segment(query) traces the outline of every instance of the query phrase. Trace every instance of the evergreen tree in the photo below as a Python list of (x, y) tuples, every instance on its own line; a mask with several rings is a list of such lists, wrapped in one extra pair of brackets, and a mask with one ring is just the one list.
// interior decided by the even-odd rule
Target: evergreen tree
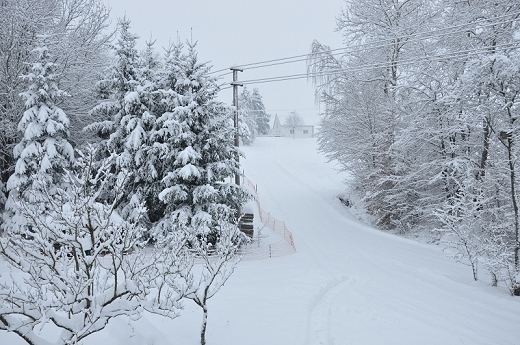
[(117, 43), (113, 48), (115, 52), (115, 59), (114, 63), (109, 69), (107, 78), (100, 80), (97, 84), (97, 91), (100, 98), (100, 103), (90, 111), (92, 115), (111, 119), (103, 122), (98, 122), (88, 126), (85, 130), (96, 131), (99, 136), (105, 139), (109, 138), (111, 134), (115, 132), (123, 114), (124, 108), (124, 99), (128, 92), (132, 92), (136, 90), (139, 80), (138, 62), (139, 56), (135, 46), (138, 37), (129, 32), (130, 26), (130, 21), (125, 18), (119, 20), (118, 24), (119, 36)]
[(243, 144), (248, 145), (254, 142), (255, 139), (258, 132), (256, 127), (255, 116), (252, 110), (251, 94), (245, 85), (243, 89), (239, 96), (238, 104), (239, 118), (239, 136)]
[[(152, 160), (148, 160), (147, 155), (149, 134), (153, 127), (156, 119), (153, 114), (155, 83), (152, 69), (154, 64), (152, 51), (147, 50), (150, 56), (141, 58), (135, 48), (137, 37), (130, 32), (130, 21), (124, 18), (119, 23), (120, 36), (115, 48), (116, 60), (108, 78), (99, 82), (100, 89), (105, 91), (107, 99), (94, 108), (92, 113), (102, 113), (112, 116), (110, 120), (91, 124), (86, 130), (95, 130), (105, 140), (101, 143), (105, 148), (106, 154), (115, 153), (118, 157), (115, 161), (114, 170), (119, 171), (125, 169), (131, 172), (132, 176), (126, 189), (126, 197), (121, 200), (121, 208), (129, 203), (133, 195), (137, 195), (140, 200), (146, 199), (149, 192), (147, 186), (158, 176)], [(108, 195), (108, 199), (114, 197)]]
[[(31, 52), (41, 44), (37, 34), (44, 32), (48, 35), (45, 45), (53, 54), (53, 62), (57, 64), (58, 86), (71, 96), (59, 100), (56, 105), (63, 109), (70, 121), (71, 142), (80, 143), (88, 138), (81, 132), (85, 124), (93, 122), (88, 112), (96, 102), (93, 89), (108, 60), (106, 55), (109, 41), (113, 34), (107, 29), (110, 25), (109, 10), (102, 0), (10, 0), (0, 2), (0, 178), (5, 185), (8, 179), (14, 173), (16, 160), (13, 156), (13, 148), (22, 139), (17, 130), (17, 126), (21, 119), (26, 108), (19, 94), (27, 90), (31, 82), (26, 78), (19, 77), (30, 73), (32, 59)], [(0, 200), (0, 209), (4, 207)]]
[(266, 113), (262, 98), (257, 88), (253, 89), (252, 94), (245, 86), (239, 97), (239, 109), (246, 123), (250, 128), (251, 133), (265, 135), (269, 133), (270, 127), (269, 123), (270, 115)]
[(251, 108), (253, 112), (256, 124), (256, 129), (259, 134), (265, 135), (269, 133), (270, 127), (269, 123), (270, 115), (266, 113), (265, 107), (263, 103), (262, 97), (259, 93), (258, 89), (254, 87), (251, 97)]
[(147, 81), (156, 83), (159, 77), (159, 73), (161, 66), (160, 56), (156, 52), (154, 48), (156, 41), (151, 38), (146, 42), (146, 48), (140, 53), (139, 60), (139, 72), (142, 79)]
[(57, 76), (55, 72), (57, 65), (51, 62), (47, 47), (42, 46), (34, 50), (38, 61), (32, 64), (31, 72), (23, 77), (31, 82), (29, 89), (21, 94), (25, 100), (26, 109), (21, 120), (18, 125), (18, 130), (23, 133), (23, 139), (14, 147), (14, 156), (17, 160), (15, 170), (7, 182), (8, 199), (6, 203), (7, 219), (13, 226), (19, 221), (23, 223), (16, 211), (17, 207), (16, 203), (20, 198), (28, 202), (38, 202), (36, 190), (40, 188), (34, 184), (35, 180), (39, 180), (52, 192), (54, 186), (64, 188), (62, 176), (64, 169), (72, 166), (74, 158), (74, 151), (68, 140), (69, 120), (64, 112), (54, 104), (65, 94), (58, 87), (56, 82)]
[(175, 86), (182, 76), (179, 72), (182, 64), (183, 55), (182, 54), (183, 45), (179, 42), (176, 44), (170, 44), (165, 50), (165, 54), (156, 74), (157, 82), (156, 90), (154, 94), (155, 101), (154, 106), (155, 112), (158, 116), (149, 137), (149, 145), (147, 149), (147, 160), (149, 167), (148, 171), (152, 173), (147, 176), (152, 177), (148, 180), (147, 187), (146, 203), (148, 210), (148, 216), (150, 221), (154, 223), (160, 220), (164, 217), (166, 205), (159, 198), (160, 192), (164, 189), (164, 185), (162, 181), (170, 169), (168, 161), (166, 158), (171, 148), (171, 138), (175, 136), (180, 132), (177, 126), (166, 118), (170, 118), (168, 114), (176, 105), (171, 103), (171, 98), (174, 93)]
[(193, 256), (203, 260), (201, 275), (190, 274), (185, 277), (187, 282), (193, 282), (194, 288), (186, 297), (195, 301), (203, 310), (203, 322), (201, 332), (201, 344), (205, 344), (208, 307), (207, 302), (222, 286), (231, 274), (239, 259), (238, 250), (244, 239), (237, 226), (237, 211), (253, 196), (245, 189), (229, 182), (235, 174), (239, 174), (238, 156), (239, 152), (234, 145), (234, 130), (231, 118), (232, 109), (215, 99), (219, 89), (215, 78), (210, 77), (208, 64), (199, 62), (194, 44), (187, 43), (188, 53), (184, 55), (179, 44), (175, 46), (166, 64), (169, 70), (164, 73), (162, 95), (162, 102), (166, 111), (158, 118), (156, 126), (157, 131), (152, 135), (153, 147), (153, 154), (161, 157), (161, 169), (159, 175), (163, 188), (158, 197), (165, 204), (164, 215), (155, 228), (154, 235), (158, 243), (168, 243), (180, 237), (185, 240)]
[[(162, 98), (166, 98), (165, 92), (169, 90), (175, 90), (176, 85), (179, 80), (182, 76), (180, 70), (182, 63), (181, 61), (184, 59), (183, 53), (184, 45), (180, 42), (174, 43), (170, 43), (167, 48), (164, 48), (165, 52), (163, 58), (162, 68), (159, 71), (159, 78), (158, 86), (161, 90)], [(166, 112), (168, 109), (168, 102), (163, 102), (163, 112)]]
[(225, 181), (239, 172), (237, 159), (240, 152), (234, 147), (233, 130), (229, 107), (215, 100), (219, 89), (214, 78), (208, 76), (209, 68), (206, 63), (199, 63), (194, 44), (187, 43), (188, 51), (187, 55), (176, 54), (175, 62), (170, 64), (172, 69), (169, 79), (168, 89), (162, 90), (164, 103), (168, 106), (167, 111), (158, 118), (156, 131), (152, 141), (163, 144), (155, 146), (163, 150), (161, 159), (164, 170), (161, 175), (164, 188), (158, 197), (165, 203), (165, 216), (161, 224), (160, 229), (186, 228), (203, 236), (217, 237), (216, 231), (218, 219), (233, 222), (236, 216), (236, 212), (250, 196), (245, 189)]

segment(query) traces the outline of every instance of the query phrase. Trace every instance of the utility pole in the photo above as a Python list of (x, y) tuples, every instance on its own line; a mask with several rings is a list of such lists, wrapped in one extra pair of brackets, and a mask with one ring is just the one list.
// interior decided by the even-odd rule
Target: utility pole
[[(238, 83), (238, 72), (243, 72), (243, 70), (238, 68), (233, 67), (229, 69), (233, 72), (233, 81), (231, 84), (233, 87), (233, 106), (235, 107), (234, 116), (234, 121), (235, 135), (234, 139), (236, 147), (239, 147), (239, 121), (238, 114), (239, 116), (238, 109), (238, 86), (243, 86), (243, 84)], [(235, 176), (235, 184), (240, 186), (240, 175), (238, 172)], [(237, 153), (236, 159), (239, 164), (239, 155)]]

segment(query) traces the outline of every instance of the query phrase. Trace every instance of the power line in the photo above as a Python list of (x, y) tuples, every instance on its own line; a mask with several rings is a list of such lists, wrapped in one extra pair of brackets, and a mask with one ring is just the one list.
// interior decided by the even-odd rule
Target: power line
[[(216, 78), (220, 78), (224, 76), (230, 75), (234, 72), (230, 71), (229, 72), (221, 74), (217, 76), (216, 77)], [(209, 74), (211, 74), (210, 72)]]
[[(373, 46), (387, 42), (391, 42), (381, 47), (384, 47), (391, 44), (394, 40), (404, 40), (410, 38), (416, 37), (416, 40), (422, 40), (428, 38), (440, 37), (458, 33), (466, 32), (468, 30), (461, 30), (449, 31), (447, 30), (462, 28), (469, 26), (474, 26), (480, 23), (485, 23), (485, 25), (480, 25), (479, 28), (483, 28), (512, 22), (516, 20), (516, 16), (520, 16), (520, 11), (518, 11), (491, 18), (493, 19), (480, 19), (473, 22), (450, 26), (440, 29), (422, 32), (385, 39), (368, 43), (361, 44), (355, 47), (356, 51), (362, 51), (362, 47), (379, 48)], [(308, 58), (309, 54), (302, 54), (288, 57), (263, 61), (252, 63), (236, 66), (242, 69), (250, 69), (268, 67), (272, 66), (304, 61)], [(345, 47), (328, 50), (328, 52), (336, 52), (343, 51), (340, 53), (330, 54), (332, 55), (337, 55), (355, 52), (348, 50), (353, 48), (351, 47)], [(217, 73), (228, 70), (230, 69), (228, 68), (210, 72), (210, 74)], [(490, 20), (509, 18), (508, 20), (495, 22), (490, 22)], [(425, 34), (427, 36), (420, 37)]]
[[(511, 42), (513, 43), (491, 46), (485, 46), (477, 48), (455, 52), (448, 54), (440, 54), (427, 57), (423, 57), (398, 61), (397, 63), (390, 62), (366, 64), (358, 66), (343, 68), (339, 68), (318, 72), (300, 74), (288, 75), (276, 77), (264, 78), (241, 81), (241, 83), (245, 85), (284, 81), (316, 77), (321, 77), (346, 72), (354, 72), (377, 68), (391, 67), (397, 64), (402, 65), (408, 65), (414, 63), (427, 61), (434, 62), (457, 59), (466, 59), (468, 56), (477, 55), (491, 48), (509, 48), (518, 47), (518, 42)], [(231, 87), (226, 87), (221, 90), (225, 90)]]
[[(346, 50), (340, 52), (328, 54), (328, 55), (333, 56), (343, 55), (353, 53), (366, 51), (368, 49), (363, 46), (367, 46), (371, 49), (379, 49), (393, 46), (395, 42), (390, 42), (385, 44), (377, 45), (373, 45), (377, 42), (371, 42), (373, 43), (360, 45), (355, 47), (357, 49), (351, 48), (342, 48), (334, 49), (327, 52), (331, 52), (341, 50)], [(317, 54), (312, 53), (308, 53), (305, 58), (298, 59), (289, 61), (277, 62), (269, 64), (264, 64), (247, 68), (245, 70), (255, 69), (280, 65), (293, 63), (305, 61), (308, 61), (309, 56)], [(465, 32), (468, 30), (461, 30), (457, 31), (454, 31), (438, 35), (434, 35), (422, 37), (417, 37), (411, 40), (408, 40), (407, 43), (411, 42), (420, 41), (430, 38), (446, 36), (452, 34)], [(512, 21), (502, 21), (504, 22), (499, 22), (488, 25), (489, 26), (501, 24), (510, 22)]]

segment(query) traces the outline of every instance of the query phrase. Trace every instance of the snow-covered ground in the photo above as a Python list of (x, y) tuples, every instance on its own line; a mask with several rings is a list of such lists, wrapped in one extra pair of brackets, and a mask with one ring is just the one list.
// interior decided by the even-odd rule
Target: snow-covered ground
[[(312, 139), (258, 138), (253, 147), (243, 148), (247, 158), (242, 161), (246, 175), (258, 185), (258, 196), (263, 208), (286, 223), (293, 234), (297, 253), (280, 258), (241, 262), (222, 290), (210, 301), (207, 337), (208, 345), (270, 345), (361, 344), (366, 345), (397, 344), (401, 345), (454, 344), (512, 345), (520, 343), (520, 297), (511, 297), (505, 287), (491, 288), (485, 276), (480, 282), (473, 282), (471, 269), (448, 258), (438, 246), (422, 244), (376, 230), (357, 221), (336, 197), (343, 190), (342, 175), (316, 151), (316, 141)], [(113, 321), (106, 330), (89, 338), (85, 345), (113, 344), (118, 345), (196, 345), (199, 341), (201, 310), (188, 300), (180, 318), (171, 321), (148, 315), (137, 322), (130, 323), (123, 318)], [(24, 344), (14, 336), (0, 332), (0, 345)], [(2, 263), (0, 270), (6, 270)]]

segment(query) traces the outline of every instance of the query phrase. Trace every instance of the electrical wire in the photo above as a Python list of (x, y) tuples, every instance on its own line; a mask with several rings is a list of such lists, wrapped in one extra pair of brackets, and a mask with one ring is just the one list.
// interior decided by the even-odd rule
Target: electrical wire
[[(423, 40), (429, 38), (434, 38), (465, 32), (468, 30), (459, 30), (444, 32), (448, 30), (477, 25), (482, 22), (487, 24), (485, 25), (480, 25), (479, 28), (483, 28), (513, 22), (518, 19), (515, 16), (520, 16), (520, 11), (497, 16), (493, 18), (493, 20), (505, 18), (513, 16), (514, 17), (504, 21), (494, 22), (490, 22), (490, 19), (481, 19), (473, 22), (450, 26), (440, 29), (417, 33), (365, 43), (356, 46), (354, 51), (352, 47), (337, 48), (329, 50), (328, 53), (335, 52), (339, 52), (331, 55), (340, 55), (359, 51), (363, 51), (362, 47), (369, 47), (373, 49), (389, 46), (391, 46), (395, 40), (404, 40), (410, 38), (416, 37), (416, 40)], [(310, 54), (302, 54), (283, 58), (268, 60), (235, 66), (238, 68), (245, 69), (254, 69), (292, 63), (306, 61)], [(210, 72), (210, 74), (217, 73), (228, 70), (229, 68), (219, 70)], [(390, 42), (384, 45), (374, 46), (385, 42)], [(434, 34), (438, 32), (442, 34)]]
[[(363, 52), (370, 48), (371, 50), (384, 48), (391, 47), (396, 43), (391, 42), (390, 43), (378, 45), (374, 46), (372, 42), (368, 47), (359, 48), (361, 47), (357, 46), (356, 45), (356, 49), (335, 53), (327, 54), (330, 56), (345, 56), (343, 55), (359, 52)], [(314, 53), (309, 53), (306, 58), (299, 59), (288, 61), (280, 62), (269, 64), (260, 65), (248, 68), (244, 68), (244, 70), (249, 70), (280, 65), (293, 63), (305, 61), (308, 61), (309, 57), (313, 55), (319, 55)], [(466, 32), (466, 29), (461, 31), (456, 31), (447, 33), (442, 35), (433, 36), (420, 37), (407, 41), (407, 43), (418, 41), (422, 41), (429, 38), (436, 38), (453, 34), (458, 33)], [(493, 24), (496, 25), (506, 23), (511, 21), (503, 21), (505, 22), (495, 23)], [(325, 52), (326, 53), (336, 51), (335, 49)], [(340, 49), (348, 49), (346, 48), (337, 48)]]
[[(282, 81), (327, 76), (347, 72), (355, 72), (378, 68), (391, 67), (397, 64), (401, 66), (419, 62), (436, 62), (457, 59), (465, 59), (469, 56), (477, 55), (491, 48), (513, 48), (519, 46), (519, 41), (505, 44), (492, 46), (485, 46), (477, 48), (455, 52), (448, 54), (440, 54), (427, 57), (423, 57), (398, 61), (397, 63), (388, 62), (382, 63), (375, 63), (343, 68), (338, 68), (319, 72), (315, 72), (300, 74), (288, 75), (276, 77), (264, 78), (241, 81), (236, 83), (247, 85)], [(230, 88), (233, 86), (230, 86), (220, 89), (225, 90)]]

